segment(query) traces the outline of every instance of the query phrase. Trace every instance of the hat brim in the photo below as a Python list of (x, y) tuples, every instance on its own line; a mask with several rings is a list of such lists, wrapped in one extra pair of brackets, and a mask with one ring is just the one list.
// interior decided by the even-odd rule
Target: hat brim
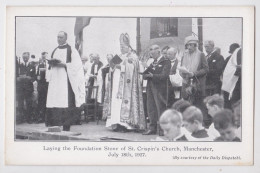
[(197, 44), (199, 42), (195, 40), (191, 40), (186, 43), (187, 44)]

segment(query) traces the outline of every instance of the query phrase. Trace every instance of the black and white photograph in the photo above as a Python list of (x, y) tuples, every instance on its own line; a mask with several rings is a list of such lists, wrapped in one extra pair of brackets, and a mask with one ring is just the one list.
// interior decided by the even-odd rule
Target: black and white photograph
[(241, 130), (241, 95), (243, 91), (241, 85), (241, 75), (243, 52), (242, 18), (225, 18), (150, 17), (104, 17), (82, 16), (58, 17), (16, 16), (16, 68), (15, 93), (16, 97), (15, 128), (15, 137), (16, 141), (41, 140), (76, 140), (99, 141), (220, 141), (238, 142), (242, 141)]
[[(7, 15), (7, 54), (10, 60), (6, 64), (6, 88), (8, 92), (6, 99), (6, 147), (7, 163), (17, 165), (162, 165), (253, 165), (254, 91), (254, 7), (248, 7), (183, 7), (169, 8), (132, 7), (9, 7)], [(26, 156), (23, 160), (15, 155)], [(37, 155), (38, 159), (32, 159)], [(58, 160), (62, 157), (63, 161)]]

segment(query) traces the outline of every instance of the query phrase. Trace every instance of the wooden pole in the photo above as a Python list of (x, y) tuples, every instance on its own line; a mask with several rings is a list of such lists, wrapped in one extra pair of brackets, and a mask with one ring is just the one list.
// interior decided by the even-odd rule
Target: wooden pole
[(202, 18), (198, 18), (197, 20), (198, 24), (198, 33), (199, 45), (198, 49), (203, 52), (203, 22)]
[(137, 20), (137, 24), (136, 31), (137, 29), (136, 42), (136, 49), (137, 55), (140, 55), (141, 51), (141, 44), (140, 37), (141, 39), (140, 28), (140, 19), (138, 16)]

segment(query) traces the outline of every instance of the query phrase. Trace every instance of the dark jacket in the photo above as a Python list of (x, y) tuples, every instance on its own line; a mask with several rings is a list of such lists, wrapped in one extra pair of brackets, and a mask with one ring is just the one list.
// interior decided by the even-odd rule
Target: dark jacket
[[(94, 68), (96, 64), (97, 63), (93, 63), (91, 67), (91, 74), (96, 75), (98, 74), (94, 74)], [(98, 65), (97, 72), (103, 65), (103, 64), (100, 60), (97, 64)]]
[(161, 96), (166, 98), (167, 94), (167, 88), (169, 75), (171, 67), (171, 63), (169, 59), (162, 57), (156, 64), (152, 63), (144, 72), (144, 74), (148, 74), (148, 72), (152, 73), (154, 77), (150, 78), (146, 78), (144, 75), (144, 80), (148, 80), (147, 85), (154, 88), (163, 95)]
[(209, 72), (207, 73), (207, 77), (206, 81), (207, 85), (215, 85), (219, 83), (220, 81), (220, 77), (222, 74), (222, 73), (225, 63), (223, 56), (216, 52), (216, 51), (209, 55), (209, 57), (207, 59), (208, 64), (209, 68)]
[[(36, 78), (36, 72), (35, 67), (32, 63), (28, 63), (27, 65), (21, 63), (19, 66), (19, 74), (18, 78), (20, 78), (17, 82), (17, 91), (20, 92), (24, 92), (24, 94), (29, 94), (33, 92), (33, 82)], [(21, 77), (21, 75), (26, 76), (28, 76), (32, 78), (30, 79), (25, 79)]]
[(37, 72), (36, 73), (38, 77), (39, 75), (40, 79), (38, 79), (38, 88), (37, 86), (38, 91), (45, 89), (45, 91), (48, 86), (48, 82), (46, 80), (46, 71), (43, 71), (40, 71), (41, 68), (45, 68), (45, 70), (46, 70), (46, 63), (48, 62), (43, 63), (45, 62), (41, 62), (38, 66), (37, 68)]
[[(93, 63), (91, 67), (91, 73), (92, 75), (97, 75), (97, 73), (99, 70), (103, 65), (103, 64), (100, 60), (98, 63)], [(93, 86), (94, 84), (94, 78), (90, 77), (89, 80), (89, 86)], [(94, 74), (94, 69), (96, 64), (98, 65), (97, 72)]]

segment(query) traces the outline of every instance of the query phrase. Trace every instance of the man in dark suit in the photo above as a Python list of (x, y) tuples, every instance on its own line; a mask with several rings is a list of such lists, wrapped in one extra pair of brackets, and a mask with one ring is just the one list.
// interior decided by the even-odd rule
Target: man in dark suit
[[(97, 77), (99, 70), (103, 65), (103, 63), (99, 60), (100, 58), (98, 54), (93, 54), (93, 61), (94, 61), (91, 67), (89, 82), (89, 86), (92, 87), (94, 86), (95, 82), (97, 79)], [(91, 87), (88, 92), (87, 99), (91, 99), (92, 91)]]
[(169, 78), (167, 84), (168, 82), (168, 86), (167, 91), (168, 91), (167, 98), (167, 107), (170, 108), (173, 104), (173, 103), (179, 99), (180, 99), (181, 85), (182, 78), (180, 76), (177, 72), (177, 68), (179, 63), (177, 58), (176, 57), (177, 51), (178, 50), (172, 47), (168, 49), (167, 53), (167, 57), (171, 62), (171, 68)]
[(163, 136), (163, 132), (160, 127), (157, 127), (157, 123), (161, 115), (166, 108), (167, 102), (167, 81), (169, 76), (171, 65), (171, 64), (170, 60), (162, 56), (160, 51), (160, 47), (157, 45), (152, 45), (150, 49), (150, 54), (154, 61), (144, 72), (144, 80), (148, 80), (147, 85), (147, 110), (150, 121), (150, 123), (147, 131), (143, 133), (143, 135), (147, 135), (156, 134), (157, 130), (157, 128), (159, 128), (159, 135)]
[(216, 50), (214, 46), (214, 41), (210, 40), (208, 40), (204, 42), (205, 51), (207, 52), (207, 56), (206, 57), (208, 64), (209, 68), (209, 72), (207, 73), (206, 82), (206, 94), (207, 96), (221, 93), (221, 87), (222, 83), (220, 79), (220, 77), (222, 74), (222, 73), (224, 66), (224, 60), (223, 56), (219, 54)]
[[(35, 79), (35, 66), (31, 65), (33, 64), (29, 62), (30, 54), (29, 52), (24, 52), (22, 56), (23, 60), (23, 62), (20, 62), (19, 67), (19, 75), (17, 79), (17, 92), (19, 95), (17, 99), (18, 99), (18, 110), (24, 117), (27, 123), (32, 123), (33, 116), (32, 111), (32, 100), (33, 86), (33, 82)], [(26, 106), (25, 108), (24, 104), (25, 102)]]
[(42, 52), (42, 56), (40, 60), (39, 64), (37, 68), (37, 73), (36, 71), (38, 86), (37, 88), (38, 92), (38, 116), (36, 121), (39, 123), (44, 122), (45, 122), (46, 107), (46, 103), (48, 87), (48, 83), (46, 80), (46, 69), (48, 69), (48, 64), (46, 60), (46, 58), (48, 54), (47, 52)]

